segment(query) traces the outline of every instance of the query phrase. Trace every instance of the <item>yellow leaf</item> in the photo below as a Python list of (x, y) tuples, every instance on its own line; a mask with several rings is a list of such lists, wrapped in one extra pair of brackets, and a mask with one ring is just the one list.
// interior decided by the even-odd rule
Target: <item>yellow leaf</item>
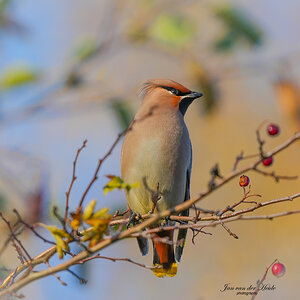
[(69, 245), (60, 237), (56, 235), (55, 237), (54, 235), (56, 242), (56, 247), (59, 258), (62, 259), (64, 255), (63, 249), (64, 250), (70, 251), (69, 250)]
[(57, 235), (61, 237), (69, 238), (70, 239), (72, 238), (65, 230), (57, 228), (56, 226), (50, 225), (46, 225), (42, 223), (40, 223), (38, 224), (44, 227), (50, 231), (53, 235)]
[(90, 241), (89, 246), (90, 247), (92, 247), (96, 245), (102, 238), (103, 234), (102, 233), (98, 233), (94, 235)]
[(103, 189), (104, 195), (105, 195), (109, 192), (117, 188), (120, 189), (122, 187), (123, 181), (120, 177), (111, 175), (109, 175), (105, 176), (111, 180), (105, 185)]
[(90, 201), (88, 205), (86, 207), (83, 214), (83, 219), (86, 220), (90, 218), (93, 214), (94, 209), (96, 204), (96, 199), (95, 199), (91, 201)]
[(79, 209), (74, 212), (70, 213), (71, 217), (72, 217), (72, 221), (71, 221), (70, 225), (74, 230), (78, 230), (82, 222), (82, 217), (81, 219), (82, 213), (81, 209)]
[(106, 214), (109, 210), (109, 208), (103, 208), (97, 211), (93, 214), (93, 218), (109, 218), (112, 216), (108, 214)]
[(101, 240), (103, 236), (104, 230), (99, 230), (99, 228), (96, 228), (96, 227), (89, 231), (86, 231), (83, 235), (82, 241), (90, 241), (89, 246), (90, 247), (94, 246), (95, 245)]
[(38, 223), (42, 226), (49, 230), (55, 239), (56, 243), (56, 247), (59, 258), (62, 259), (64, 254), (63, 250), (69, 250), (69, 246), (68, 243), (62, 238), (66, 238), (70, 240), (73, 238), (67, 233), (67, 232), (62, 229), (57, 228), (56, 226), (50, 225), (46, 225), (42, 223)]
[(25, 65), (18, 65), (20, 66), (14, 65), (16, 66), (11, 66), (5, 70), (3, 74), (1, 76), (0, 82), (0, 86), (5, 89), (8, 89), (23, 85), (32, 82), (36, 80), (38, 76), (36, 72), (31, 68)]
[(101, 225), (105, 225), (109, 223), (110, 219), (97, 219), (91, 218), (93, 219), (86, 220), (85, 222), (93, 227), (97, 227)]
[(74, 230), (78, 230), (81, 224), (80, 220), (76, 219), (73, 219), (70, 224), (70, 225)]

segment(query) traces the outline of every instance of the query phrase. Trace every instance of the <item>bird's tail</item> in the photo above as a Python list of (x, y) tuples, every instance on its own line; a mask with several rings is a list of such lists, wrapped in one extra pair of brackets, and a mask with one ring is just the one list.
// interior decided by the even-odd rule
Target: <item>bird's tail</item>
[(143, 237), (137, 237), (137, 240), (140, 251), (143, 256), (147, 254), (149, 249), (148, 243), (148, 239)]
[(174, 254), (174, 250), (172, 242), (173, 240), (173, 231), (161, 231), (163, 232), (156, 233), (153, 239), (153, 268), (154, 266), (153, 273), (158, 277), (162, 277), (166, 276), (173, 277), (177, 274), (177, 264), (175, 260)]

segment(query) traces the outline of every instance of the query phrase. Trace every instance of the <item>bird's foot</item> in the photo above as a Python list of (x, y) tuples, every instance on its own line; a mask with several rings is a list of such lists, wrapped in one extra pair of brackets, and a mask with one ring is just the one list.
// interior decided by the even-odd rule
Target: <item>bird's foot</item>
[(151, 210), (147, 213), (152, 214), (153, 214), (156, 208), (156, 204), (158, 203), (153, 201), (153, 205)]
[(131, 224), (134, 225), (136, 225), (141, 218), (142, 220), (141, 214), (133, 212), (134, 211), (130, 211), (130, 215), (129, 220), (127, 224), (127, 229), (129, 228)]
[(159, 210), (157, 206), (158, 201), (162, 198), (161, 193), (159, 191), (159, 183), (157, 183), (156, 191), (151, 193), (152, 195), (151, 199), (153, 203), (152, 209), (149, 212), (149, 214), (153, 214), (155, 210), (156, 209), (159, 213)]

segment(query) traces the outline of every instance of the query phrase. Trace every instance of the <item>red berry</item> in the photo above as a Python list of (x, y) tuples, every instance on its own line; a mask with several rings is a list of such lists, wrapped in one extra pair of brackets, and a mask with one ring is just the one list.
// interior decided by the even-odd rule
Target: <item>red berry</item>
[(267, 131), (270, 136), (275, 136), (279, 134), (280, 130), (280, 128), (276, 125), (271, 123), (271, 125), (270, 123), (267, 127)]
[(279, 263), (275, 263), (272, 268), (272, 272), (274, 276), (279, 277), (283, 276), (284, 275), (286, 270), (284, 265), (278, 262)]
[(240, 180), (239, 183), (241, 187), (245, 187), (249, 185), (250, 181), (249, 177), (245, 175), (241, 175), (243, 176), (240, 176)]
[(262, 162), (264, 166), (268, 166), (272, 165), (273, 161), (273, 157), (271, 156), (269, 157), (264, 159)]

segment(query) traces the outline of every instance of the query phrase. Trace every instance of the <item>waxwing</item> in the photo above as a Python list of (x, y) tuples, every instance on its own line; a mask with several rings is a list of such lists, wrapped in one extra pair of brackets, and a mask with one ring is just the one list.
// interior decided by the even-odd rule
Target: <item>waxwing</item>
[[(192, 148), (188, 131), (184, 120), (184, 116), (189, 105), (197, 98), (201, 97), (202, 93), (194, 92), (174, 81), (163, 79), (153, 79), (144, 82), (140, 90), (142, 102), (132, 124), (125, 137), (122, 149), (121, 162), (121, 174), (124, 182), (134, 185), (138, 183), (137, 187), (133, 188), (126, 192), (126, 196), (129, 209), (134, 213), (141, 214), (169, 209), (190, 198), (190, 181), (192, 162)], [(167, 230), (156, 233), (153, 238), (153, 256), (154, 274), (159, 277), (170, 276), (175, 276), (177, 272), (177, 263), (181, 258), (186, 237), (187, 229), (179, 229), (176, 243), (173, 243), (173, 231)], [(142, 255), (148, 254), (148, 239), (139, 236), (138, 243)], [(188, 209), (180, 214), (188, 217)], [(170, 220), (161, 222), (170, 224)]]

